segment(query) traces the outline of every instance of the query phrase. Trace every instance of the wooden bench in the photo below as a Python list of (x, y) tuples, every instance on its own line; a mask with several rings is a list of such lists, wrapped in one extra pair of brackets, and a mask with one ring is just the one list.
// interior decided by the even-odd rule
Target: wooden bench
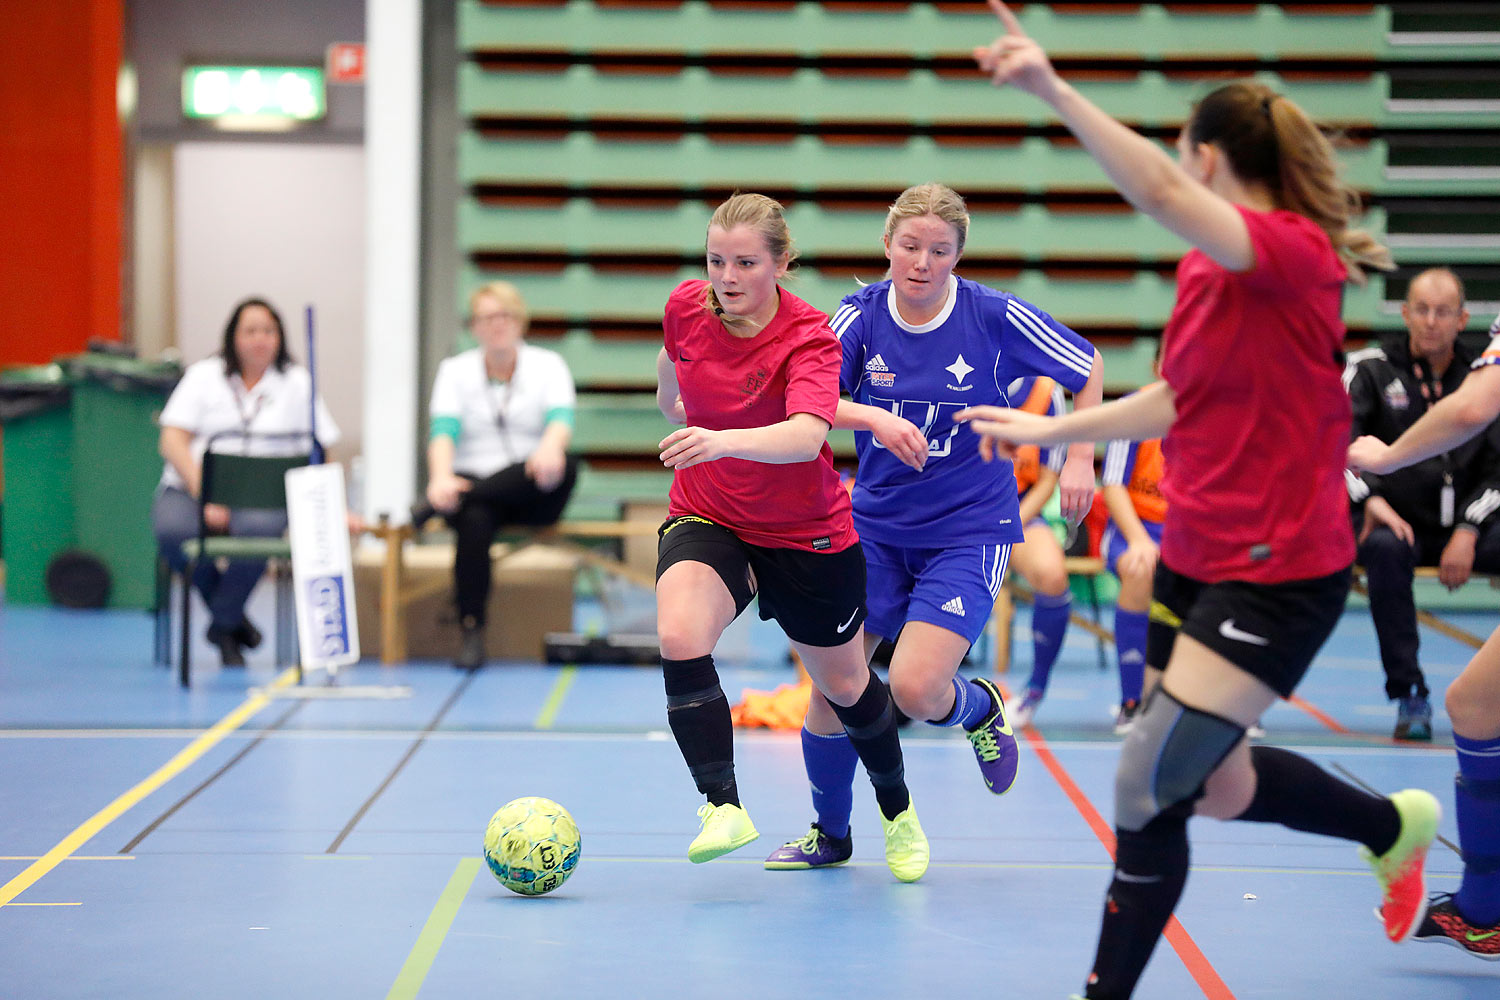
[[(655, 535), (659, 526), (657, 520), (564, 521), (551, 526), (532, 529), (506, 528), (499, 537), (512, 542), (511, 547), (498, 557), (501, 562), (532, 545), (547, 544), (565, 548), (586, 568), (596, 573), (616, 576), (641, 586), (654, 587), (654, 578), (641, 573), (624, 562), (599, 554), (580, 542), (603, 539), (625, 539)], [(405, 662), (408, 650), (405, 609), (411, 601), (428, 593), (428, 588), (415, 589), (407, 584), (404, 562), (404, 545), (419, 533), (412, 524), (392, 525), (387, 517), (383, 518), (369, 531), (385, 545), (380, 584), (381, 658), (382, 663)]]
[[(993, 669), (997, 674), (1007, 671), (1009, 666), (1012, 622), (1017, 594), (1009, 577), (995, 603), (990, 622), (990, 641), (994, 644)], [(1417, 614), (1418, 623), (1474, 649), (1480, 648), (1487, 639), (1445, 621), (1430, 612), (1419, 608)], [(1076, 612), (1072, 614), (1069, 622), (1094, 636), (1100, 643), (1101, 668), (1105, 665), (1103, 646), (1114, 641), (1113, 632), (1101, 625), (1098, 605), (1096, 599), (1093, 603), (1093, 621)], [(1105, 572), (1104, 559), (1096, 557), (1066, 557), (1065, 567), (1069, 575), (1093, 579)], [(1356, 566), (1352, 590), (1367, 597), (1362, 567)], [(1417, 567), (1414, 574), (1417, 579), (1437, 580), (1439, 573), (1437, 567)], [(1476, 572), (1472, 574), (1470, 582), (1482, 579), (1488, 581), (1491, 587), (1500, 588), (1500, 577)]]
[[(1092, 620), (1074, 611), (1070, 616), (1070, 622), (1095, 637), (1098, 645), (1100, 668), (1107, 669), (1105, 646), (1114, 642), (1114, 634), (1101, 624), (1100, 609), (1094, 580), (1106, 571), (1103, 558), (1087, 556), (1067, 556), (1064, 561), (1064, 567), (1070, 578), (1077, 576), (1089, 580)], [(1030, 591), (1017, 591), (1014, 585), (1014, 574), (1007, 574), (1007, 578), (995, 602), (989, 624), (989, 637), (994, 649), (992, 660), (993, 670), (996, 674), (1007, 672), (1010, 664), (1011, 636), (1016, 597), (1029, 601)]]

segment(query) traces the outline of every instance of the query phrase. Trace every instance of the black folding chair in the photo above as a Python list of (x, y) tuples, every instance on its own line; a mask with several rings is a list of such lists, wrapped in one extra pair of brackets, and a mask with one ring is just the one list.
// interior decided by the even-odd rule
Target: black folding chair
[[(295, 621), (291, 592), (290, 543), (286, 537), (268, 538), (210, 534), (206, 516), (207, 504), (214, 503), (233, 509), (286, 510), (285, 472), (310, 463), (308, 434), (249, 434), (231, 432), (211, 438), (202, 460), (198, 536), (183, 542), (182, 551), (187, 560), (182, 575), (179, 681), (183, 687), (190, 687), (192, 575), (201, 560), (268, 561), (275, 581), (275, 634), (278, 665), (297, 660)], [(251, 443), (278, 440), (295, 443), (299, 453), (281, 456), (258, 456), (215, 451), (215, 444), (226, 437), (245, 441), (247, 450)], [(160, 566), (156, 650), (159, 662), (166, 661), (169, 627), (163, 619), (169, 614), (171, 571), (163, 560)]]

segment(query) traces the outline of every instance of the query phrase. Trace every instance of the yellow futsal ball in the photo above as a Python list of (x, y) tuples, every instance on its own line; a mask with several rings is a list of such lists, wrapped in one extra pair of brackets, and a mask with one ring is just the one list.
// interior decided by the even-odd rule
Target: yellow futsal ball
[(490, 869), (500, 883), (515, 892), (526, 895), (541, 895), (560, 887), (574, 871), (581, 857), (581, 835), (571, 815), (558, 803), (542, 797), (522, 797), (509, 802), (498, 810), (489, 821), (484, 840), (484, 855)]

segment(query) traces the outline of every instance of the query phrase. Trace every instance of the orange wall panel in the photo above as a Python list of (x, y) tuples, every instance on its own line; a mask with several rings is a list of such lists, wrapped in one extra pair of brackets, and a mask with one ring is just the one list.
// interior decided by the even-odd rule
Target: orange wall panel
[(6, 56), (0, 59), (0, 203), (0, 247), (4, 247), (0, 287), (0, 366), (47, 361), (56, 355), (80, 350), (91, 336), (117, 339), (120, 335), (124, 181), (123, 138), (116, 108), (116, 84), (123, 46), (123, 0), (0, 0), (0, 23), (6, 24)]

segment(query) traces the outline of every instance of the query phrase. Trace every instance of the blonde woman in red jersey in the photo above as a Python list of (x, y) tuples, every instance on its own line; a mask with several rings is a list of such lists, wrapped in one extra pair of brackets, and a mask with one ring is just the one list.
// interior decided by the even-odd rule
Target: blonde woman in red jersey
[(698, 811), (703, 827), (687, 851), (692, 862), (705, 862), (750, 843), (759, 835), (740, 801), (734, 772), (732, 718), (711, 655), (722, 632), (758, 595), (761, 619), (778, 621), (847, 732), (873, 783), (883, 822), (887, 863), (901, 881), (915, 881), (927, 869), (928, 848), (904, 781), (904, 766), (889, 691), (867, 666), (864, 653), (865, 563), (846, 494), (825, 441), (839, 403), (840, 348), (822, 313), (778, 286), (795, 256), (780, 204), (759, 194), (737, 194), (715, 210), (705, 240), (708, 281), (686, 281), (670, 295), (664, 314), (664, 347), (658, 358), (658, 405), (670, 421), (687, 425), (661, 441), (661, 460), (674, 471), (667, 521), (661, 527), (657, 573), (658, 619), (670, 728), (706, 804)]
[(974, 56), (996, 85), (1012, 85), (1044, 100), (1096, 159), (1128, 201), (1194, 246), (1178, 268), (1177, 302), (1164, 335), (1163, 380), (1126, 399), (1057, 419), (980, 407), (967, 412), (987, 448), (1113, 438), (1165, 438), (1167, 513), (1153, 595), (1147, 664), (1164, 671), (1123, 744), (1115, 792), (1116, 860), (1086, 998), (1130, 997), (1184, 886), (1189, 865), (1187, 818), (1193, 814), (1271, 823), (1360, 842), (1382, 886), (1381, 917), (1390, 940), (1404, 941), (1423, 919), (1423, 863), (1438, 823), (1438, 802), (1423, 790), (1406, 790), (1384, 799), (1348, 785), (1301, 756), (1273, 747), (1249, 746), (1244, 733), (1279, 696), (1289, 695), (1342, 614), (1355, 553), (1342, 477), (1351, 410), (1341, 382), (1341, 298), (1345, 281), (1362, 282), (1362, 266), (1390, 267), (1385, 249), (1347, 224), (1356, 200), (1338, 181), (1331, 147), (1298, 107), (1260, 83), (1230, 83), (1195, 105), (1179, 139), (1177, 161), (1094, 106), (1058, 76), (1046, 55), (999, 0), (990, 0), (1007, 32)]

